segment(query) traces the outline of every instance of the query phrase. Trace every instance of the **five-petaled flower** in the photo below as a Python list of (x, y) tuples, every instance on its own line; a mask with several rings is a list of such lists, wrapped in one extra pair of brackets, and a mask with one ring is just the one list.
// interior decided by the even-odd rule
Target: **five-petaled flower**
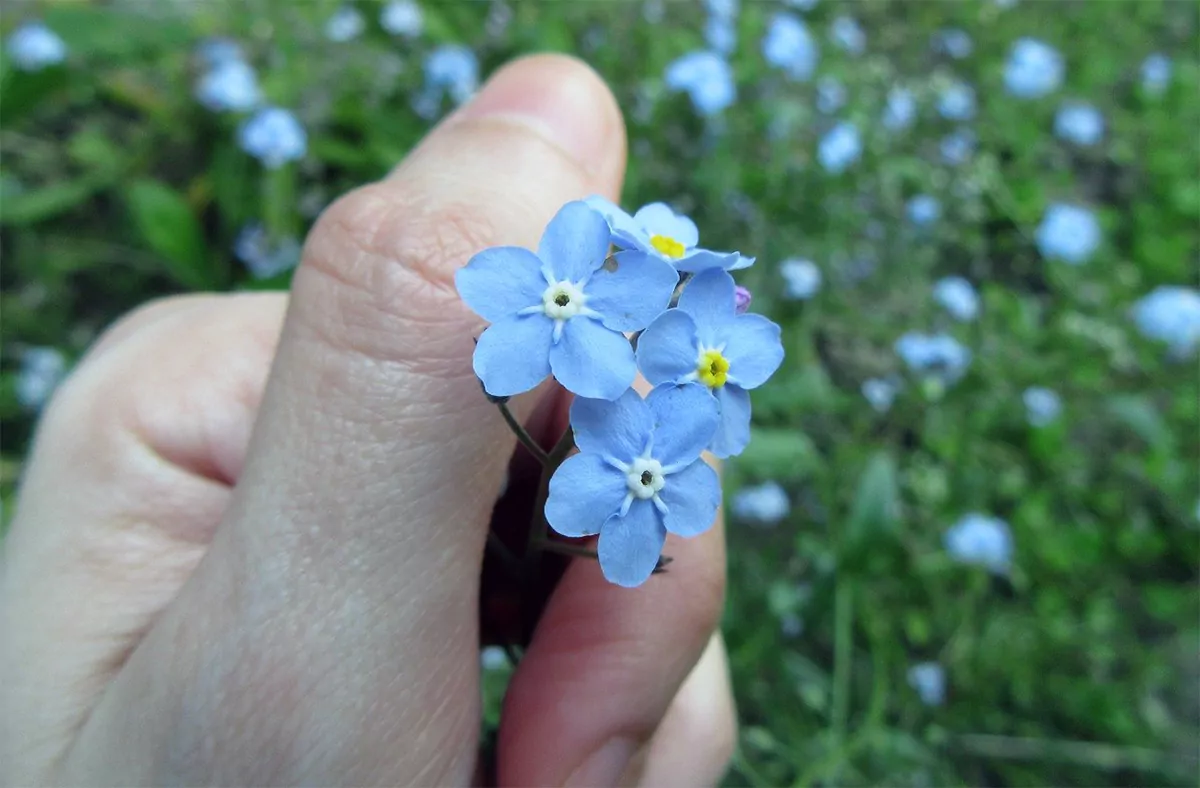
[(716, 472), (700, 458), (719, 424), (716, 404), (700, 386), (667, 386), (655, 389), (644, 401), (632, 388), (614, 401), (579, 398), (571, 406), (570, 421), (580, 453), (566, 460), (551, 477), (545, 511), (547, 521), (558, 534), (574, 538), (599, 534), (598, 555), (603, 574), (610, 582), (627, 587), (639, 586), (650, 576), (658, 561), (668, 532), (689, 538), (708, 530), (714, 520), (722, 493)]
[(650, 384), (696, 384), (708, 390), (719, 405), (721, 420), (709, 449), (719, 458), (739, 454), (749, 441), (750, 401), (748, 391), (762, 385), (778, 368), (784, 356), (779, 326), (759, 314), (736, 315), (733, 279), (723, 270), (710, 270), (697, 275), (683, 290), (677, 308), (661, 314), (639, 338), (637, 352), (638, 366)]
[(664, 203), (652, 203), (642, 207), (632, 216), (602, 197), (593, 196), (586, 199), (587, 204), (603, 216), (611, 229), (613, 244), (621, 248), (641, 251), (666, 261), (682, 272), (697, 272), (710, 269), (736, 270), (748, 267), (754, 262), (754, 258), (745, 257), (736, 252), (729, 253), (715, 252), (698, 247), (699, 235), (696, 225), (687, 217), (676, 213)]
[(563, 207), (546, 228), (537, 254), (521, 247), (496, 247), (479, 252), (456, 275), (456, 287), (465, 304), (492, 324), (479, 338), (472, 364), (486, 391), (493, 396), (510, 396), (532, 389), (552, 373), (562, 386), (580, 396), (615, 401), (629, 388), (637, 374), (633, 351), (623, 332), (640, 331), (667, 307), (678, 280), (678, 272), (658, 258), (634, 250), (609, 257), (610, 231), (603, 217), (578, 200)]

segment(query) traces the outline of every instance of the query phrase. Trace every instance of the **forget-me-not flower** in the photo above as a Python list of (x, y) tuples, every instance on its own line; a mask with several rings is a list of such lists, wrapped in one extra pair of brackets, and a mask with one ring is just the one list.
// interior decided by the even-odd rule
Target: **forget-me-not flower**
[(1087, 262), (1100, 245), (1101, 233), (1099, 222), (1092, 210), (1071, 204), (1056, 203), (1049, 206), (1036, 232), (1035, 241), (1043, 257), (1076, 265)]
[(568, 391), (584, 397), (614, 400), (623, 394), (637, 376), (633, 351), (623, 332), (642, 330), (667, 307), (678, 280), (678, 273), (661, 259), (636, 251), (625, 251), (609, 259), (610, 231), (603, 217), (580, 200), (566, 204), (546, 227), (537, 254), (521, 247), (495, 247), (476, 254), (454, 277), (462, 301), (491, 324), (478, 339), (473, 361), (474, 370), (490, 396), (507, 397), (532, 389), (551, 373)]
[(968, 128), (960, 128), (942, 138), (939, 145), (939, 151), (943, 161), (947, 164), (954, 166), (962, 165), (969, 160), (976, 148), (977, 140), (975, 132)]
[(762, 54), (768, 64), (785, 72), (793, 80), (807, 80), (811, 78), (816, 68), (819, 56), (819, 49), (807, 27), (800, 19), (790, 14), (780, 13), (773, 16), (761, 44)]
[(971, 351), (951, 336), (944, 334), (929, 335), (916, 332), (908, 332), (900, 337), (895, 344), (895, 351), (910, 369), (918, 374), (939, 376), (946, 384), (956, 381), (963, 375), (970, 364), (972, 357)]
[(1090, 104), (1076, 101), (1069, 101), (1060, 106), (1055, 116), (1054, 131), (1059, 138), (1080, 146), (1091, 146), (1099, 142), (1104, 132), (1104, 119), (1100, 111)]
[(822, 283), (822, 274), (820, 269), (812, 260), (802, 259), (790, 259), (782, 262), (779, 267), (785, 284), (784, 295), (788, 298), (798, 300), (806, 300), (812, 297), (820, 290)]
[(1060, 414), (1062, 409), (1061, 400), (1057, 393), (1047, 387), (1028, 387), (1023, 393), (1022, 397), (1026, 412), (1027, 420), (1032, 427), (1044, 427), (1056, 420)]
[(969, 120), (975, 116), (975, 93), (973, 88), (964, 82), (956, 80), (944, 86), (938, 94), (937, 107), (939, 114), (948, 120), (961, 121)]
[(251, 224), (243, 228), (235, 239), (233, 250), (235, 255), (256, 279), (268, 279), (293, 268), (298, 264), (302, 249), (300, 242), (294, 236), (273, 240), (261, 224)]
[(659, 559), (667, 532), (690, 538), (710, 529), (722, 496), (717, 473), (700, 458), (718, 425), (716, 405), (700, 385), (656, 387), (645, 400), (631, 389), (614, 401), (577, 398), (570, 409), (570, 421), (580, 453), (567, 459), (553, 474), (545, 507), (546, 520), (555, 531), (570, 538), (600, 534), (597, 549), (602, 573), (610, 582), (627, 587), (637, 587), (650, 576)]
[(1158, 95), (1164, 92), (1170, 81), (1172, 70), (1172, 63), (1168, 57), (1160, 53), (1156, 53), (1147, 57), (1143, 62), (1140, 69), (1142, 89), (1152, 95)]
[(1009, 526), (1001, 519), (978, 513), (968, 513), (943, 534), (943, 541), (947, 552), (956, 560), (962, 563), (982, 565), (994, 573), (1005, 573), (1010, 566), (1013, 550), (1013, 543)]
[(277, 168), (288, 162), (302, 158), (307, 148), (307, 133), (292, 112), (278, 107), (265, 107), (249, 118), (239, 129), (239, 143), (246, 152), (258, 159), (268, 168)]
[(67, 52), (66, 45), (60, 37), (41, 22), (32, 21), (20, 25), (9, 37), (5, 48), (9, 57), (17, 69), (30, 72), (37, 71), (64, 62)]
[(1141, 334), (1149, 339), (1166, 343), (1174, 356), (1181, 357), (1190, 354), (1200, 343), (1200, 291), (1186, 287), (1169, 285), (1158, 287), (1135, 303), (1132, 312), (1133, 319)]
[(826, 114), (831, 114), (839, 110), (845, 105), (847, 98), (847, 92), (843, 84), (835, 77), (826, 75), (820, 78), (817, 84), (816, 106), (819, 112)]
[(480, 666), (485, 671), (499, 671), (509, 667), (509, 659), (507, 654), (503, 647), (497, 646), (487, 646), (480, 651)]
[(249, 64), (237, 59), (229, 59), (221, 62), (201, 77), (196, 87), (196, 98), (204, 106), (213, 111), (226, 111), (241, 112), (251, 110), (260, 103), (262, 96), (254, 70)]
[(776, 481), (768, 481), (760, 485), (744, 487), (735, 494), (730, 504), (730, 510), (737, 519), (763, 525), (774, 525), (787, 516), (790, 511), (790, 503), (785, 490)]
[(883, 378), (869, 378), (862, 383), (860, 389), (861, 393), (875, 411), (882, 413), (887, 412), (891, 407), (898, 392), (898, 387), (895, 381)]
[(679, 299), (678, 307), (659, 315), (639, 338), (637, 350), (638, 367), (652, 385), (699, 383), (716, 399), (720, 410), (720, 424), (709, 450), (723, 458), (738, 454), (745, 448), (750, 436), (750, 399), (748, 391), (765, 383), (781, 364), (784, 354), (780, 336), (780, 327), (764, 317), (754, 314), (737, 315), (734, 304), (734, 282), (728, 273), (714, 269), (697, 274), (685, 287)]
[(612, 231), (612, 243), (623, 249), (634, 249), (657, 257), (671, 264), (681, 272), (697, 272), (713, 268), (736, 270), (748, 267), (755, 260), (736, 253), (715, 252), (699, 247), (699, 231), (690, 218), (676, 213), (664, 203), (651, 203), (640, 208), (635, 214), (631, 215), (604, 198), (594, 195), (585, 199), (588, 205), (603, 216)]
[(196, 56), (201, 66), (207, 69), (212, 69), (231, 61), (244, 61), (244, 54), (240, 45), (231, 38), (217, 36), (205, 39), (196, 47)]
[(783, 0), (786, 6), (802, 11), (809, 11), (816, 7), (818, 0)]
[(910, 666), (906, 676), (908, 684), (917, 694), (922, 703), (928, 706), (939, 706), (944, 702), (945, 692), (945, 675), (944, 670), (938, 662), (924, 662)]
[(664, 82), (671, 91), (687, 93), (696, 111), (703, 116), (710, 117), (722, 112), (736, 100), (736, 87), (732, 70), (726, 60), (719, 54), (706, 50), (685, 54), (668, 65), (664, 73)]
[(365, 28), (365, 22), (361, 14), (354, 7), (346, 5), (339, 8), (327, 21), (325, 27), (325, 35), (329, 40), (339, 43), (350, 41), (360, 36)]
[(21, 364), (15, 383), (15, 395), (18, 403), (28, 411), (40, 410), (65, 376), (67, 369), (67, 361), (61, 352), (52, 347), (34, 347), (25, 350), (21, 355)]
[(866, 45), (866, 36), (859, 24), (854, 18), (842, 15), (834, 19), (831, 25), (830, 34), (835, 43), (843, 50), (854, 55), (862, 55)]
[(737, 41), (737, 32), (733, 19), (723, 16), (711, 15), (705, 23), (704, 34), (705, 40), (711, 50), (727, 55), (734, 51)]
[(906, 211), (910, 222), (919, 227), (927, 226), (937, 221), (941, 215), (941, 207), (939, 201), (931, 195), (921, 194), (913, 197), (907, 202)]
[(935, 33), (934, 44), (935, 49), (946, 54), (955, 59), (962, 59), (968, 57), (973, 50), (973, 43), (969, 34), (964, 30), (957, 28), (946, 28)]
[(858, 129), (852, 122), (844, 121), (839, 123), (826, 133), (818, 143), (817, 158), (823, 168), (831, 174), (839, 174), (843, 172), (859, 159), (862, 151), (862, 143)]
[(902, 86), (896, 86), (889, 91), (882, 119), (883, 126), (890, 131), (899, 131), (907, 128), (912, 125), (916, 115), (916, 100), (911, 90)]
[(956, 276), (941, 278), (934, 284), (933, 293), (935, 301), (945, 309), (956, 319), (960, 321), (969, 321), (974, 320), (978, 313), (979, 305), (979, 299), (975, 289), (971, 283), (964, 278)]
[(479, 62), (473, 51), (464, 46), (449, 44), (438, 47), (427, 56), (423, 64), (425, 79), (425, 89), (436, 93), (440, 96), (443, 92), (448, 94), (456, 104), (463, 104), (477, 89), (479, 81)]
[(1019, 98), (1035, 98), (1044, 96), (1058, 89), (1062, 82), (1065, 68), (1062, 55), (1051, 46), (1039, 40), (1027, 37), (1016, 40), (1009, 52), (1004, 71), (1004, 81), (1008, 92)]
[(382, 10), (380, 16), (380, 25), (388, 34), (410, 38), (418, 36), (422, 32), (424, 23), (423, 16), (420, 6), (413, 0), (392, 0)]

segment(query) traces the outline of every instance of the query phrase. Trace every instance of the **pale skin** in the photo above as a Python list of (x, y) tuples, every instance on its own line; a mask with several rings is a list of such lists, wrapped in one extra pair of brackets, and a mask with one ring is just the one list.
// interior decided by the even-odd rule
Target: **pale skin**
[[(515, 440), (471, 373), (472, 338), (484, 327), (456, 298), (452, 272), (485, 246), (535, 245), (546, 223), (565, 202), (595, 193), (618, 199), (626, 156), (624, 126), (614, 99), (594, 72), (567, 57), (541, 56), (519, 60), (498, 72), (475, 99), (441, 124), (387, 179), (347, 194), (325, 212), (311, 233), (290, 294), (189, 296), (153, 302), (123, 319), (94, 346), (45, 411), (0, 562), (0, 784), (465, 785), (477, 780), (479, 575), (488, 521)], [(699, 538), (666, 542), (673, 570), (632, 591), (608, 585), (593, 561), (575, 560), (555, 591), (506, 697), (498, 745), (498, 781), (504, 785), (705, 785), (718, 781), (733, 750), (734, 714), (724, 648), (716, 629), (726, 581), (721, 523)], [(513, 399), (517, 418), (530, 419), (542, 391)]]

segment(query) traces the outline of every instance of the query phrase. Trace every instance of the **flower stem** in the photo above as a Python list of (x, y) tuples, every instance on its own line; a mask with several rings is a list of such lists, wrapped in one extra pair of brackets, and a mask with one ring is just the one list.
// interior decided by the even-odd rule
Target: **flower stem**
[(544, 551), (575, 557), (586, 558), (598, 560), (598, 555), (596, 551), (589, 548), (566, 543), (543, 539), (536, 542), (537, 548)]
[(536, 551), (541, 543), (547, 542), (548, 525), (544, 511), (548, 493), (549, 481), (554, 472), (575, 446), (573, 431), (568, 427), (550, 453), (546, 456), (535, 502), (533, 516), (527, 544), (527, 556)]
[(505, 402), (496, 402), (497, 406), (506, 423), (523, 446), (545, 467), (550, 462), (550, 458), (547, 454), (528, 433), (511, 412)]

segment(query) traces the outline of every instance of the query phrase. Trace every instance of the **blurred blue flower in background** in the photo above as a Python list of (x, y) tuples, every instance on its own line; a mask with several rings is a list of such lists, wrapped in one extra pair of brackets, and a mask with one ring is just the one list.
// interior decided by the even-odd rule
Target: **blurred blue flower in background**
[(1140, 69), (1143, 90), (1153, 95), (1158, 95), (1164, 92), (1170, 81), (1172, 72), (1172, 63), (1166, 55), (1156, 53), (1147, 57), (1143, 62)]
[(802, 11), (807, 11), (811, 10), (817, 6), (819, 0), (783, 0), (785, 6)]
[(956, 59), (963, 59), (969, 56), (973, 50), (973, 43), (969, 34), (964, 30), (957, 28), (947, 28), (937, 32), (934, 39), (934, 49)]
[(807, 300), (820, 291), (822, 283), (822, 276), (820, 268), (810, 260), (804, 259), (790, 259), (782, 262), (779, 267), (780, 272), (785, 282), (784, 295), (788, 298), (798, 300)]
[(977, 317), (979, 306), (979, 298), (973, 285), (963, 277), (952, 276), (940, 279), (934, 284), (933, 295), (936, 302), (944, 308), (956, 319), (960, 321), (971, 321)]
[(1048, 259), (1059, 260), (1074, 265), (1082, 264), (1090, 258), (1100, 245), (1101, 235), (1099, 223), (1094, 213), (1089, 209), (1065, 203), (1056, 203), (1049, 206), (1036, 233), (1036, 243), (1042, 256)]
[(245, 226), (239, 233), (234, 242), (233, 252), (255, 279), (267, 279), (292, 269), (298, 264), (302, 250), (301, 243), (294, 237), (286, 237), (273, 242), (265, 228), (260, 224), (255, 223)]
[(943, 137), (939, 144), (939, 152), (944, 163), (954, 166), (962, 165), (967, 162), (974, 153), (977, 143), (977, 137), (974, 131), (968, 128), (961, 128)]
[(975, 93), (973, 88), (964, 82), (956, 80), (941, 88), (938, 95), (937, 108), (940, 115), (948, 120), (961, 121), (969, 120), (975, 116)]
[(712, 16), (729, 20), (735, 18), (739, 9), (739, 0), (704, 0), (704, 5), (708, 13)]
[(380, 25), (388, 34), (411, 38), (420, 35), (424, 26), (423, 15), (419, 5), (412, 0), (392, 0), (382, 10), (380, 16)]
[(857, 127), (852, 123), (844, 121), (835, 126), (822, 137), (818, 145), (817, 158), (823, 168), (829, 173), (838, 174), (844, 171), (859, 159), (862, 151), (861, 138)]
[(696, 51), (682, 56), (668, 65), (664, 75), (665, 84), (673, 91), (687, 93), (698, 114), (711, 117), (722, 112), (736, 100), (736, 88), (732, 71), (727, 61), (717, 53), (709, 51)]
[(888, 94), (882, 120), (884, 127), (889, 130), (896, 131), (905, 129), (912, 125), (916, 115), (916, 101), (911, 90), (898, 86), (892, 88)]
[(262, 99), (255, 71), (250, 65), (238, 59), (230, 59), (221, 62), (201, 77), (197, 84), (195, 94), (198, 101), (207, 108), (213, 111), (226, 111), (243, 112), (255, 108)]
[(340, 43), (352, 40), (360, 36), (365, 28), (365, 22), (358, 10), (351, 6), (341, 6), (327, 21), (325, 27), (325, 35), (329, 40)]
[(735, 24), (730, 18), (715, 15), (709, 17), (705, 24), (704, 33), (705, 40), (711, 50), (727, 55), (733, 52), (736, 47), (737, 39)]
[(931, 375), (945, 383), (951, 383), (960, 379), (970, 365), (972, 358), (972, 351), (947, 334), (928, 335), (917, 332), (907, 332), (895, 342), (894, 348), (896, 353), (911, 370), (922, 375)]
[(847, 92), (843, 84), (835, 77), (827, 75), (820, 78), (817, 84), (816, 106), (818, 111), (824, 114), (831, 114), (839, 110), (845, 105), (847, 98)]
[(1027, 419), (1030, 425), (1036, 427), (1043, 427), (1048, 425), (1058, 418), (1062, 409), (1061, 400), (1057, 393), (1047, 387), (1028, 387), (1023, 393), (1022, 399), (1025, 406)]
[(1005, 573), (1010, 566), (1013, 550), (1013, 543), (1009, 526), (1001, 519), (978, 513), (968, 513), (944, 533), (944, 546), (950, 556), (961, 563), (980, 565), (995, 573)]
[(234, 40), (224, 37), (211, 37), (202, 41), (196, 48), (196, 56), (202, 66), (207, 69), (213, 69), (227, 62), (244, 60), (244, 54), (240, 45)]
[(1020, 98), (1035, 98), (1044, 96), (1058, 89), (1062, 82), (1064, 73), (1064, 62), (1061, 54), (1051, 46), (1039, 40), (1031, 38), (1021, 38), (1015, 42), (1010, 50), (1004, 72), (1004, 80), (1007, 90), (1013, 95)]
[(52, 347), (33, 347), (25, 350), (21, 355), (21, 364), (15, 383), (15, 395), (19, 404), (28, 411), (40, 410), (65, 376), (67, 369), (67, 362), (61, 352)]
[(9, 36), (6, 47), (8, 55), (15, 67), (24, 71), (37, 71), (64, 62), (67, 52), (66, 45), (60, 37), (41, 22), (34, 21), (22, 24)]
[(945, 673), (943, 668), (938, 662), (925, 662), (911, 665), (906, 676), (908, 684), (917, 694), (922, 703), (928, 706), (940, 706), (944, 702), (945, 694)]
[(509, 659), (503, 647), (499, 646), (488, 646), (480, 650), (480, 666), (484, 671), (491, 672), (496, 672), (504, 669), (509, 666)]
[(865, 51), (866, 41), (866, 36), (859, 24), (854, 18), (843, 15), (834, 19), (830, 28), (830, 36), (840, 49), (854, 55), (860, 55)]
[(913, 197), (907, 203), (906, 210), (909, 221), (919, 227), (927, 226), (937, 221), (941, 215), (941, 208), (940, 203), (933, 195), (921, 194)]
[(239, 129), (239, 143), (246, 152), (258, 159), (268, 168), (277, 168), (288, 162), (303, 158), (307, 148), (307, 134), (295, 115), (288, 110), (276, 107), (265, 107), (249, 118)]
[(898, 391), (898, 386), (895, 381), (883, 378), (871, 378), (864, 381), (861, 385), (860, 390), (863, 396), (874, 410), (880, 413), (887, 412), (891, 408)]
[(771, 65), (782, 70), (793, 80), (809, 80), (815, 71), (819, 57), (819, 49), (807, 27), (798, 17), (784, 13), (778, 13), (773, 16), (769, 24), (768, 30), (762, 41), (762, 53), (765, 60)]
[(1062, 104), (1055, 115), (1054, 131), (1059, 138), (1080, 146), (1091, 146), (1100, 141), (1104, 132), (1104, 118), (1097, 108), (1087, 103), (1076, 101), (1069, 101)]
[(1171, 353), (1177, 357), (1189, 355), (1200, 343), (1200, 291), (1187, 287), (1169, 285), (1158, 287), (1135, 303), (1132, 314), (1139, 331), (1147, 338), (1168, 344)]
[(775, 525), (790, 513), (790, 503), (785, 490), (776, 481), (768, 481), (760, 485), (744, 487), (733, 496), (729, 509), (738, 520), (761, 525)]
[(460, 105), (473, 95), (479, 84), (479, 64), (475, 53), (463, 45), (447, 44), (438, 47), (427, 55), (423, 64), (425, 82), (421, 91), (413, 100), (414, 109), (422, 118), (431, 119), (439, 112), (443, 98), (448, 94), (456, 105)]

